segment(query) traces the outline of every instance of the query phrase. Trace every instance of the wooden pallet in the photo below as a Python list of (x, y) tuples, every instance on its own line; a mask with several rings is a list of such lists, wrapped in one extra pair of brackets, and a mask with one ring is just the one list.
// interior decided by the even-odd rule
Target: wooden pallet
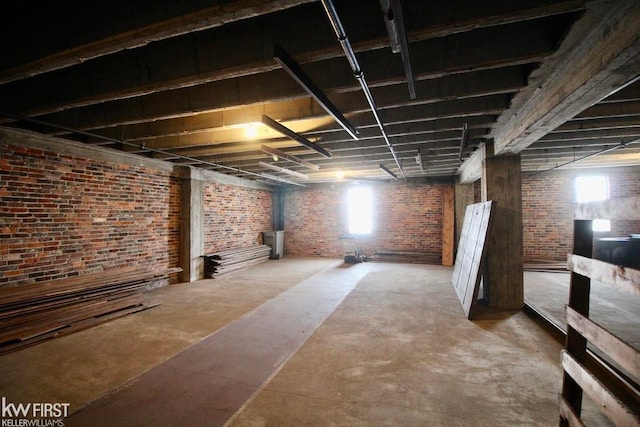
[[(638, 298), (640, 294), (640, 270), (619, 266), (591, 258), (593, 251), (593, 220), (599, 219), (640, 221), (640, 197), (632, 197), (578, 204), (575, 210), (573, 223), (574, 233), (572, 253), (568, 255), (567, 268), (571, 271), (568, 303), (565, 307), (565, 316), (567, 327), (567, 336), (564, 349), (561, 353), (561, 363), (563, 370), (562, 390), (559, 399), (560, 427), (584, 425), (581, 416), (584, 395), (589, 398), (615, 426), (640, 426), (640, 351), (633, 344), (618, 337), (601, 320), (590, 317), (591, 293), (591, 281), (595, 280), (631, 298)], [(595, 363), (588, 363), (589, 345), (597, 348), (603, 357)], [(607, 365), (609, 360), (620, 369), (612, 369)], [(607, 378), (602, 377), (601, 372), (607, 372)]]

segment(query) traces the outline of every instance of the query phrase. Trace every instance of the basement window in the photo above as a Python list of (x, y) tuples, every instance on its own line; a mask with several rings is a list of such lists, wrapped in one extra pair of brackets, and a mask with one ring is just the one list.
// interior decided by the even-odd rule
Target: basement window
[[(609, 199), (609, 188), (608, 177), (605, 175), (589, 175), (587, 176), (580, 176), (576, 178), (576, 201), (579, 203), (601, 201)], [(595, 219), (593, 222), (593, 232), (606, 232), (610, 231), (610, 221), (607, 219)]]
[(349, 233), (354, 234), (370, 234), (372, 231), (372, 200), (371, 189), (367, 187), (353, 187), (348, 189), (348, 217)]

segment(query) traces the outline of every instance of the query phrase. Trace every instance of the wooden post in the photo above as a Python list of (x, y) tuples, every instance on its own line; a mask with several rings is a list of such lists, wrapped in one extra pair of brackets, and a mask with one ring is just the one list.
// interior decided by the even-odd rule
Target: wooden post
[[(572, 272), (571, 277), (568, 306), (583, 316), (588, 317), (589, 313), (590, 285), (591, 278)], [(574, 220), (573, 254), (591, 258), (593, 247), (593, 239), (592, 220)], [(568, 373), (564, 372), (563, 376), (562, 397), (579, 417), (582, 406), (582, 389)], [(587, 339), (569, 325), (567, 329), (566, 349), (577, 361), (584, 365), (586, 364)], [(560, 426), (569, 426), (568, 421), (561, 417)]]
[(482, 178), (482, 193), (483, 201), (491, 200), (495, 202), (493, 221), (489, 237), (487, 252), (485, 274), (483, 278), (483, 297), (491, 307), (506, 309), (521, 309), (524, 303), (522, 205), (520, 155), (506, 155), (504, 156), (487, 156), (483, 163)]
[(455, 185), (455, 245), (456, 251), (461, 236), (462, 226), (467, 205), (473, 204), (475, 203), (474, 196), (474, 183), (460, 183)]
[(454, 188), (451, 186), (446, 186), (443, 190), (443, 219), (442, 242), (442, 265), (447, 266), (452, 266), (454, 262), (454, 228), (455, 220), (454, 197)]

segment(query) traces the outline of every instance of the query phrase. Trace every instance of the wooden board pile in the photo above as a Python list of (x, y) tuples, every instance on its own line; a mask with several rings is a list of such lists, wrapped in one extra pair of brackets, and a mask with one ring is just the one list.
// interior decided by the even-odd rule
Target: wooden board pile
[(43, 341), (91, 327), (109, 320), (152, 307), (158, 304), (145, 304), (143, 292), (145, 287), (172, 272), (157, 273), (138, 267), (130, 267), (61, 279), (46, 281), (14, 287), (0, 288), (0, 354), (11, 352)]
[(271, 251), (271, 247), (264, 245), (255, 245), (253, 246), (230, 249), (203, 256), (205, 257), (205, 278), (213, 278), (214, 276), (238, 270), (264, 262), (269, 259)]
[(539, 272), (562, 273), (569, 273), (567, 266), (567, 262), (550, 261), (538, 260), (533, 260), (535, 261), (525, 262), (523, 266), (524, 271)]
[(386, 250), (378, 249), (374, 255), (370, 257), (370, 261), (383, 262), (416, 263), (427, 264), (441, 264), (441, 254), (432, 254), (424, 252), (395, 250)]

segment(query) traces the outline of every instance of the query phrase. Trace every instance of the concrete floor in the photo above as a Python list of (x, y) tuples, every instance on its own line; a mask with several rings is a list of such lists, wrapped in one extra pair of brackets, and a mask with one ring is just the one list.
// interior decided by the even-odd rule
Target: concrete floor
[[(628, 344), (640, 349), (640, 299), (627, 293), (617, 291), (599, 281), (592, 281), (590, 296), (590, 317), (595, 321), (619, 337), (624, 339)], [(564, 319), (564, 307), (568, 302), (570, 273), (554, 273), (526, 272), (525, 277), (525, 300), (543, 311), (551, 319), (566, 331), (566, 323)]]
[[(298, 426), (303, 425), (480, 426), (557, 425), (557, 395), (561, 388), (560, 345), (537, 322), (523, 313), (484, 313), (479, 320), (467, 321), (450, 282), (452, 268), (417, 264), (365, 263), (347, 267), (338, 259), (310, 258), (283, 258), (210, 280), (174, 285), (149, 292), (148, 299), (162, 304), (154, 308), (0, 357), (0, 393), (10, 402), (69, 402), (71, 414), (64, 425), (159, 425), (151, 419), (159, 413), (164, 425)], [(608, 425), (589, 401), (585, 403), (584, 418), (593, 425)], [(260, 334), (239, 339), (243, 333), (231, 333), (235, 330), (254, 331), (262, 326)], [(236, 349), (225, 353), (224, 345), (237, 337)], [(277, 317), (297, 310), (297, 321)], [(152, 387), (168, 376), (172, 387)], [(222, 387), (212, 376), (229, 379)], [(208, 419), (203, 407), (219, 417)], [(275, 332), (295, 334), (282, 339)], [(218, 365), (221, 372), (210, 373)]]

